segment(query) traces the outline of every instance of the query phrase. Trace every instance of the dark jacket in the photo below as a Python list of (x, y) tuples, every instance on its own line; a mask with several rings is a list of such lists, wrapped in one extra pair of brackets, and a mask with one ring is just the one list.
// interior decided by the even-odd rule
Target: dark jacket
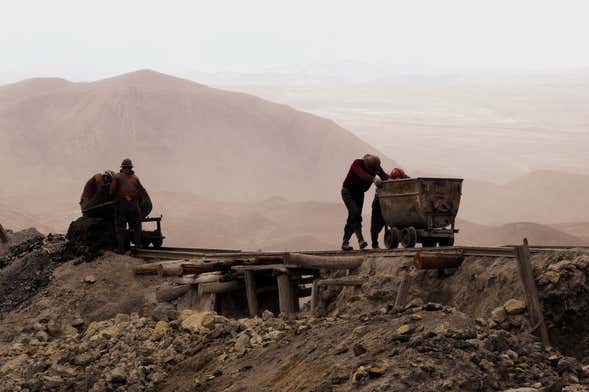
[(82, 196), (81, 194), (80, 204), (83, 204), (92, 199), (101, 187), (105, 185), (102, 172), (97, 174), (90, 178), (84, 186)]

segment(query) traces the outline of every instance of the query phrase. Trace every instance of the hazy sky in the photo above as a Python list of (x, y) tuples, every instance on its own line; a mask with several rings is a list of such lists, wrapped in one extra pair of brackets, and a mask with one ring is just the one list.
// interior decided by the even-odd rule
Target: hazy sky
[(378, 64), (408, 64), (535, 68), (589, 66), (589, 52), (586, 48), (589, 31), (589, 1), (496, 0), (434, 1), (324, 1), (320, 0), (272, 1), (130, 1), (0, 0), (0, 75), (29, 76), (52, 75), (75, 79), (93, 79), (141, 68), (151, 68), (170, 73), (193, 71), (259, 71), (273, 66), (351, 61)]

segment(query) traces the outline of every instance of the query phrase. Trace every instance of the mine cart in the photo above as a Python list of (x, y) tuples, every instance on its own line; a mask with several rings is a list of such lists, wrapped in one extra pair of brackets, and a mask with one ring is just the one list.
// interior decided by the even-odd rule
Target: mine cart
[(459, 207), (461, 197), (462, 179), (444, 178), (411, 178), (405, 179), (383, 181), (381, 188), (376, 191), (386, 226), (385, 235), (385, 245), (389, 248), (397, 248), (400, 242), (406, 248), (414, 247), (418, 243), (425, 247), (438, 246), (452, 246), (454, 242), (454, 236), (458, 231), (455, 227), (455, 220)]
[[(161, 224), (162, 216), (156, 217), (150, 217), (148, 216), (152, 209), (152, 205), (149, 197), (145, 197), (140, 204), (141, 216), (143, 225), (141, 245), (145, 248), (151, 245), (155, 248), (160, 248), (163, 243), (164, 237), (162, 233)], [(113, 236), (114, 234), (115, 210), (115, 202), (109, 201), (83, 210), (84, 216), (91, 218), (98, 218), (111, 223)], [(145, 223), (150, 223), (155, 222), (155, 228), (152, 230), (145, 230)], [(127, 237), (130, 239), (133, 238), (132, 232), (130, 230)], [(117, 242), (113, 239), (113, 243)]]

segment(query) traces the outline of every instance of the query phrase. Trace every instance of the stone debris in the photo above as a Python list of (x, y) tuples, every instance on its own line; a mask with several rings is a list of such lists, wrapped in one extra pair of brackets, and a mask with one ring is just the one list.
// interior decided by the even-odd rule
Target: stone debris
[(83, 282), (90, 284), (92, 284), (96, 283), (96, 279), (97, 280), (95, 276), (90, 274), (91, 275), (86, 275), (83, 280)]
[(525, 302), (519, 299), (509, 299), (503, 306), (507, 315), (517, 315), (522, 313), (526, 310), (526, 306), (527, 307)]
[[(143, 309), (145, 301), (130, 302), (132, 310), (116, 308), (105, 317), (87, 317), (76, 309), (68, 309), (68, 314), (44, 311), (21, 321), (5, 341), (0, 341), (0, 390), (15, 391), (193, 391), (283, 390), (450, 391), (571, 392), (588, 390), (589, 368), (585, 326), (589, 324), (589, 268), (589, 256), (578, 249), (535, 258), (534, 268), (546, 321), (554, 339), (554, 347), (543, 347), (531, 331), (517, 273), (512, 264), (500, 259), (477, 264), (475, 260), (467, 261), (451, 275), (439, 275), (437, 271), (416, 272), (410, 287), (407, 305), (393, 310), (400, 279), (389, 260), (367, 264), (366, 283), (356, 290), (330, 290), (325, 302), (325, 315), (317, 318), (304, 311), (291, 321), (266, 310), (258, 317), (238, 319), (227, 318), (211, 311), (179, 310), (173, 303), (162, 303)], [(17, 276), (10, 272), (16, 266), (27, 266), (37, 273), (52, 263), (63, 263), (64, 240), (56, 238), (42, 240), (40, 247), (13, 259), (0, 273), (0, 281)], [(87, 269), (72, 278), (85, 295), (111, 282), (96, 269)], [(28, 293), (43, 302), (41, 285), (23, 291), (16, 285), (17, 293)], [(45, 286), (51, 284), (51, 271), (47, 271)], [(16, 314), (21, 308), (7, 307), (9, 314)], [(108, 254), (96, 263), (108, 263)], [(74, 265), (75, 269), (93, 265)]]

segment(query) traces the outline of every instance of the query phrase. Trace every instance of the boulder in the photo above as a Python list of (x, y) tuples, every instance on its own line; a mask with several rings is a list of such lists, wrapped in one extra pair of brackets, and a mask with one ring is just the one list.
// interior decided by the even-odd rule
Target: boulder
[(512, 298), (505, 302), (503, 306), (504, 306), (505, 312), (509, 315), (515, 315), (523, 313), (526, 309), (526, 303), (523, 301), (518, 299), (514, 299)]
[(407, 324), (404, 324), (397, 328), (396, 333), (399, 335), (407, 335), (413, 332), (413, 327)]
[(97, 279), (93, 274), (89, 274), (85, 276), (83, 280), (84, 283), (93, 284), (97, 281)]
[(370, 376), (367, 370), (364, 366), (360, 366), (353, 374), (352, 377), (352, 382), (356, 384), (361, 382)]
[(181, 315), (181, 327), (186, 330), (195, 333), (206, 333), (211, 331), (205, 326), (209, 326), (214, 322), (215, 318), (215, 314), (212, 312), (191, 312), (190, 313), (184, 312)]
[(245, 333), (241, 333), (243, 334), (240, 334), (236, 341), (235, 346), (235, 350), (239, 356), (244, 355), (250, 345), (250, 337)]
[(559, 282), (560, 278), (560, 273), (556, 271), (549, 270), (542, 275), (547, 281), (553, 284), (555, 284)]
[(500, 324), (501, 323), (505, 321), (507, 317), (507, 314), (505, 309), (503, 306), (499, 306), (492, 310), (491, 315), (491, 319), (495, 322)]

